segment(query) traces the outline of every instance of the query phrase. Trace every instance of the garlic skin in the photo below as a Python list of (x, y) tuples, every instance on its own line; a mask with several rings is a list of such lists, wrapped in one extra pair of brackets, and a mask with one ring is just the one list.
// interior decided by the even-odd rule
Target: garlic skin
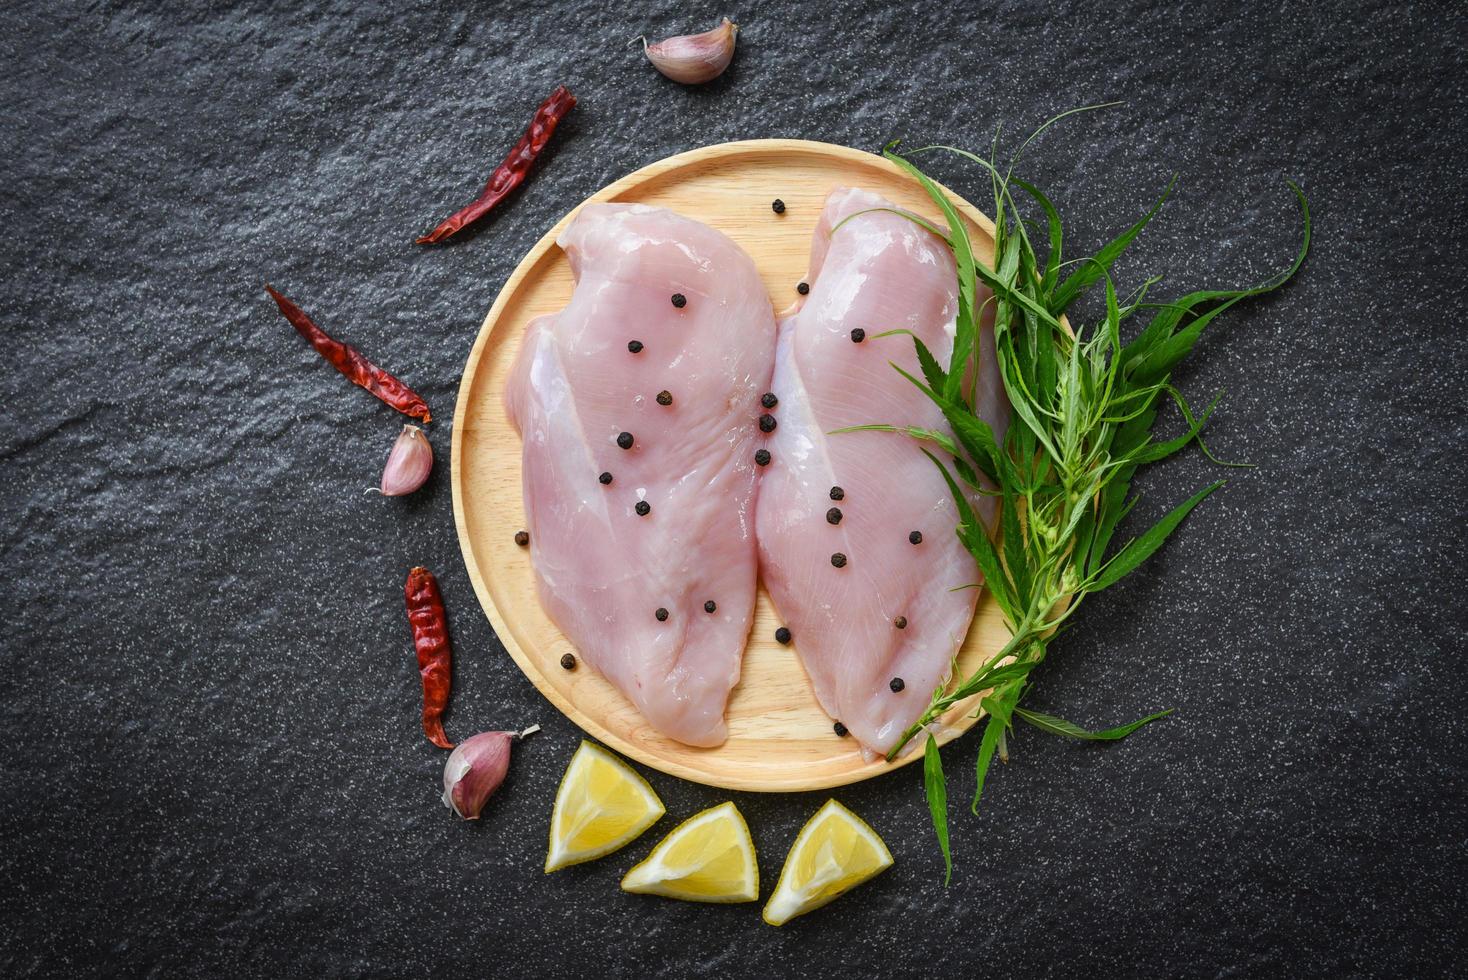
[(383, 496), (400, 496), (413, 492), (423, 485), (432, 470), (433, 460), (432, 446), (420, 428), (412, 425), (404, 425), (391, 450), (383, 472), (380, 489)]
[(533, 725), (521, 732), (499, 731), (484, 732), (460, 742), (447, 759), (444, 770), (442, 802), (466, 821), (478, 819), (484, 806), (501, 784), (508, 770), (512, 743), (539, 730), (539, 725)]
[(651, 45), (644, 42), (644, 52), (657, 70), (673, 81), (691, 85), (707, 83), (721, 75), (727, 68), (734, 54), (737, 27), (726, 16), (718, 27), (700, 34), (671, 37)]

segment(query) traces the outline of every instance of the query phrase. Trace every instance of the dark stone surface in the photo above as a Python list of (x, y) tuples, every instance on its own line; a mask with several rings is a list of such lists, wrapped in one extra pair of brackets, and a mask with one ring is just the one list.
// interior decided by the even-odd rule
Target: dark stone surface
[[(597, 975), (1436, 975), (1466, 970), (1464, 710), (1465, 343), (1462, 335), (1466, 17), (1460, 4), (1087, 3), (899, 6), (789, 1), (728, 8), (746, 28), (733, 70), (706, 90), (682, 90), (651, 72), (627, 38), (708, 27), (723, 10), (663, 2), (615, 14), (600, 4), (502, 5), (9, 3), (0, 10), (0, 263), (6, 282), (0, 428), (7, 600), (0, 688), (0, 972), (7, 976), (122, 974), (243, 976), (593, 973)], [(1036, 145), (1027, 171), (1062, 205), (1079, 255), (1134, 219), (1178, 172), (1179, 191), (1122, 267), (1123, 284), (1164, 271), (1166, 290), (1257, 280), (1286, 262), (1298, 237), (1286, 176), (1304, 185), (1317, 215), (1318, 245), (1298, 283), (1221, 321), (1178, 380), (1198, 400), (1227, 390), (1211, 443), (1223, 457), (1251, 459), (1143, 572), (1087, 607), (1040, 677), (1033, 704), (1096, 725), (1175, 705), (1176, 718), (1102, 750), (1021, 731), (977, 818), (963, 807), (976, 741), (949, 746), (958, 872), (946, 892), (914, 770), (835, 793), (879, 828), (897, 856), (897, 868), (829, 910), (773, 931), (752, 907), (700, 907), (620, 894), (617, 879), (659, 836), (603, 861), (545, 878), (540, 867), (553, 788), (579, 735), (517, 673), (481, 615), (458, 552), (444, 463), (460, 369), (482, 316), (518, 258), (560, 214), (606, 182), (666, 154), (729, 139), (781, 134), (875, 148), (893, 136), (984, 146), (996, 124), (1023, 133), (1056, 110), (1114, 98), (1127, 106), (1067, 122)], [(421, 737), (399, 586), (413, 562), (439, 571), (460, 660), (450, 733), (541, 723), (484, 821), (461, 826), (435, 800), (443, 757)], [(364, 496), (402, 419), (318, 364), (261, 291), (267, 278), (427, 396), (440, 465), (426, 491), (399, 502)], [(474, 191), (545, 92), (564, 81), (581, 99), (539, 175), (479, 233), (446, 248), (416, 249), (410, 240)], [(735, 795), (757, 837), (768, 891), (795, 831), (826, 795)], [(1194, 453), (1146, 474), (1138, 520), (1154, 517), (1218, 472)], [(651, 774), (673, 821), (730, 794)], [(982, 199), (974, 175), (944, 164), (938, 172)]]

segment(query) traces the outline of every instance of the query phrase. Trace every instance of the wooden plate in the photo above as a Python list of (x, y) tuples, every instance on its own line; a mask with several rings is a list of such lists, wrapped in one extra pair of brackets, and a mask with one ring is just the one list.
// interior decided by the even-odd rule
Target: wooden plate
[[(587, 665), (568, 672), (558, 665), (562, 654), (575, 650), (539, 606), (528, 550), (515, 546), (512, 535), (525, 524), (521, 485), (521, 443), (501, 404), (507, 375), (529, 319), (559, 310), (569, 301), (573, 286), (569, 265), (554, 241), (576, 210), (552, 227), (513, 271), (486, 318), (465, 366), (452, 429), (452, 489), (456, 524), (469, 575), (498, 637), (530, 680), (565, 715), (606, 746), (663, 772), (706, 784), (748, 791), (804, 791), (843, 785), (881, 774), (922, 754), (911, 752), (894, 764), (865, 760), (855, 739), (835, 737), (792, 648), (778, 645), (772, 637), (780, 623), (767, 594), (761, 587), (740, 683), (728, 701), (728, 742), (712, 750), (689, 747), (658, 734), (611, 684)], [(812, 233), (827, 194), (835, 186), (862, 186), (935, 221), (940, 219), (918, 183), (881, 157), (844, 147), (800, 140), (758, 140), (721, 144), (679, 154), (646, 166), (597, 192), (587, 202), (614, 201), (662, 206), (702, 221), (727, 234), (753, 257), (777, 311), (789, 304), (806, 269)], [(986, 591), (958, 661), (964, 674), (998, 651), (1009, 637), (1000, 612)], [(972, 226), (970, 232), (981, 261), (992, 263), (992, 222), (951, 193)], [(973, 725), (974, 703), (950, 711), (940, 741), (947, 741)], [(770, 202), (779, 197), (788, 206), (783, 216), (773, 213)]]

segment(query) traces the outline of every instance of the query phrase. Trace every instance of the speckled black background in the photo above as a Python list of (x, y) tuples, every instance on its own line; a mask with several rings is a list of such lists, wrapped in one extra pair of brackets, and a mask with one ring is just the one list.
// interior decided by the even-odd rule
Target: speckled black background
[[(614, 13), (599, 5), (6, 3), (0, 11), (1, 489), (6, 610), (0, 683), (0, 974), (29, 975), (396, 976), (418, 975), (1111, 976), (1447, 975), (1465, 965), (1465, 568), (1464, 116), (1468, 16), (1460, 3), (945, 3), (908, 6), (847, 2), (662, 3)], [(946, 891), (914, 769), (835, 793), (885, 835), (897, 867), (836, 906), (775, 931), (750, 907), (704, 907), (620, 894), (617, 879), (660, 835), (600, 862), (544, 877), (540, 868), (553, 789), (579, 735), (516, 671), (481, 614), (457, 547), (445, 461), (459, 374), (482, 317), (519, 257), (568, 208), (612, 179), (667, 154), (729, 139), (792, 135), (874, 149), (892, 137), (983, 146), (999, 123), (1018, 134), (1061, 109), (1113, 98), (1126, 106), (1068, 121), (1036, 144), (1027, 171), (1063, 208), (1077, 255), (1134, 220), (1177, 172), (1178, 192), (1120, 269), (1124, 285), (1161, 271), (1166, 291), (1258, 280), (1288, 262), (1300, 229), (1285, 177), (1301, 182), (1316, 213), (1318, 244), (1298, 282), (1219, 321), (1177, 380), (1199, 401), (1227, 391), (1211, 440), (1222, 457), (1250, 459), (1143, 571), (1086, 608), (1040, 675), (1034, 706), (1098, 725), (1175, 705), (1176, 716), (1115, 747), (1092, 748), (1021, 730), (977, 817), (966, 811), (975, 741), (948, 747), (958, 872)], [(541, 723), (483, 821), (463, 826), (436, 802), (443, 756), (421, 737), (400, 583), (415, 562), (439, 571), (459, 658), (450, 733)], [(334, 374), (287, 328), (260, 287), (267, 278), (427, 396), (440, 465), (427, 489), (406, 501), (364, 496), (402, 419)], [(564, 81), (581, 100), (534, 180), (479, 232), (441, 249), (414, 248), (410, 238), (472, 195), (548, 90)], [(652, 73), (628, 38), (703, 29), (727, 11), (745, 26), (734, 68), (705, 90), (684, 90)], [(757, 837), (766, 892), (798, 827), (827, 795), (734, 795)], [(1219, 473), (1194, 452), (1146, 474), (1136, 518), (1148, 521)], [(673, 820), (730, 795), (651, 773)], [(973, 174), (941, 164), (940, 175), (983, 199)]]

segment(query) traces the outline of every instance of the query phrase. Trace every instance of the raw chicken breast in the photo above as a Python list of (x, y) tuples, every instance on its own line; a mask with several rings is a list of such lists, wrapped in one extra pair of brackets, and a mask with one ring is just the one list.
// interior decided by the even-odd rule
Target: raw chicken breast
[[(933, 690), (947, 675), (973, 615), (978, 589), (948, 590), (980, 581), (979, 569), (953, 533), (959, 517), (947, 485), (918, 442), (904, 435), (878, 432), (828, 434), (842, 427), (870, 423), (912, 425), (952, 433), (938, 408), (890, 365), (894, 363), (921, 378), (911, 338), (901, 335), (877, 339), (874, 335), (897, 328), (911, 330), (947, 365), (958, 304), (955, 265), (947, 245), (905, 217), (885, 211), (859, 215), (832, 231), (843, 219), (866, 209), (893, 206), (875, 194), (839, 188), (828, 199), (813, 238), (809, 293), (799, 310), (781, 322), (772, 389), (779, 399), (778, 426), (768, 446), (774, 457), (762, 478), (757, 519), (762, 575), (824, 709), (873, 752), (886, 752), (927, 706)], [(991, 324), (981, 337), (980, 409), (1001, 439), (1009, 412), (994, 363)], [(902, 678), (901, 692), (892, 691), (893, 678)], [(861, 342), (852, 341), (857, 328), (867, 334)]]
[(674, 213), (641, 205), (587, 205), (557, 240), (568, 255), (577, 284), (565, 309), (530, 323), (505, 394), (509, 415), (523, 437), (523, 491), (541, 604), (583, 657), (617, 686), (658, 731), (693, 746), (715, 746), (726, 740), (725, 704), (738, 679), (753, 612), (757, 572), (754, 520), (759, 400), (768, 387), (774, 358), (775, 326), (771, 305), (750, 256), (718, 231)]

